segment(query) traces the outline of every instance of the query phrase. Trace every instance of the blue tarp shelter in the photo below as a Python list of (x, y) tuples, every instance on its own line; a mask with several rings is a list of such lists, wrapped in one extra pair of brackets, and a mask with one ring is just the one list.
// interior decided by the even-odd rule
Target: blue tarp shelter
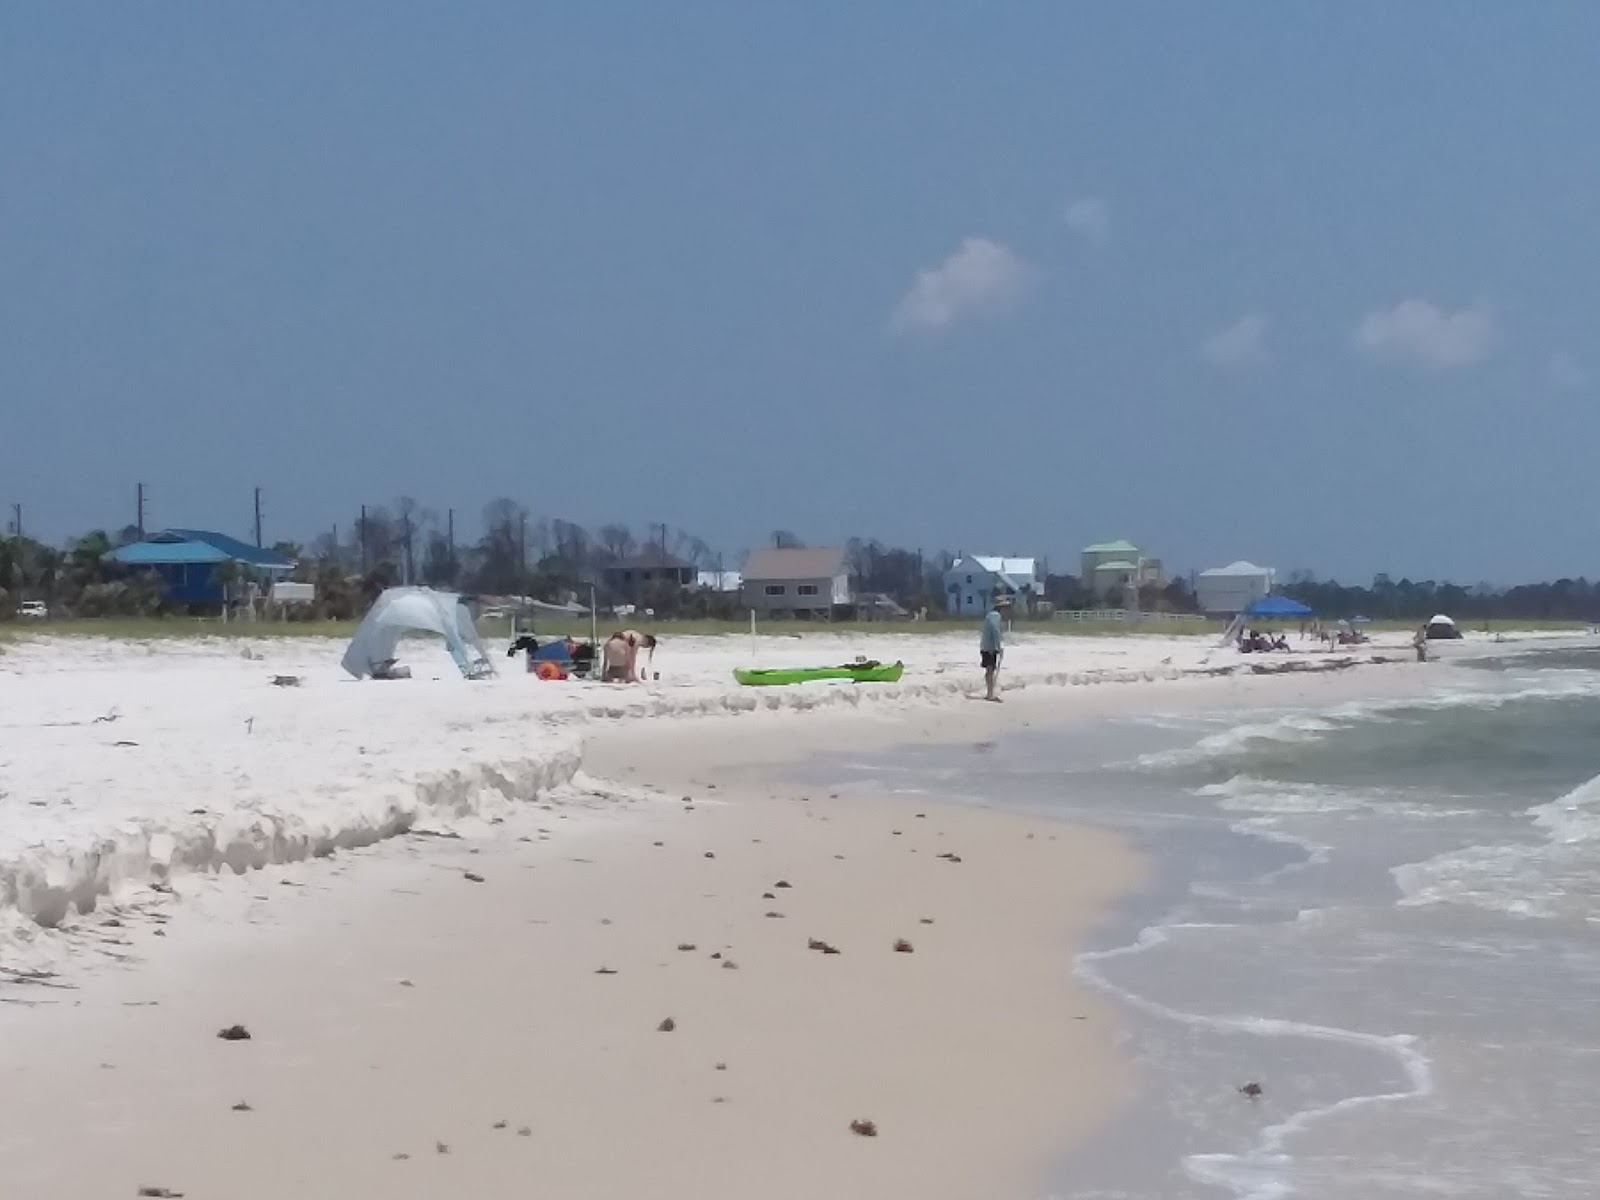
[(1307, 606), (1286, 596), (1269, 594), (1255, 601), (1244, 610), (1244, 615), (1259, 618), (1301, 618), (1313, 615), (1313, 610)]

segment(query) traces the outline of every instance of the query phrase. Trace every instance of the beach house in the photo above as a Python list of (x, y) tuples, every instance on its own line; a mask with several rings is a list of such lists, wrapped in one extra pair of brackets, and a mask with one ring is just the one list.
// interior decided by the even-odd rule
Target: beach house
[(1136, 597), (1137, 589), (1149, 585), (1161, 586), (1165, 581), (1161, 560), (1147, 555), (1136, 545), (1123, 539), (1089, 545), (1081, 551), (1080, 583), (1102, 602), (1116, 595), (1126, 602)]
[(980, 616), (987, 612), (992, 597), (998, 592), (1010, 599), (1015, 612), (1029, 612), (1044, 592), (1044, 580), (1039, 562), (1036, 558), (972, 555), (959, 555), (943, 578), (948, 613), (961, 616)]
[(1201, 572), (1195, 577), (1195, 593), (1201, 611), (1209, 615), (1222, 616), (1233, 616), (1245, 611), (1250, 605), (1271, 593), (1275, 575), (1272, 568), (1258, 566), (1247, 561), (1240, 560), (1223, 567), (1212, 568)]
[(231, 573), (241, 580), (252, 579), (267, 586), (287, 578), (296, 563), (277, 553), (216, 532), (190, 529), (168, 529), (108, 552), (104, 560), (130, 570), (154, 572), (161, 581), (168, 601), (180, 605), (221, 608), (227, 598), (238, 599), (236, 594), (225, 595), (225, 582)]
[(660, 546), (652, 544), (642, 549), (639, 553), (607, 564), (601, 568), (601, 577), (607, 594), (612, 600), (643, 606), (663, 600), (665, 593), (675, 593), (695, 584), (699, 573), (695, 565), (666, 551)]
[(852, 599), (846, 556), (841, 548), (766, 548), (751, 551), (743, 567), (743, 605), (760, 616), (784, 616), (800, 618), (831, 619), (836, 610), (850, 606)]

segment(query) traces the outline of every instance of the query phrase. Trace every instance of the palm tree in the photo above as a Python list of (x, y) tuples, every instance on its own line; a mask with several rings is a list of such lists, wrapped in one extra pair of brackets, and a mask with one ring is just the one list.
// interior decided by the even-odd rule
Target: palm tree
[(214, 568), (211, 577), (213, 583), (221, 590), (224, 610), (228, 608), (229, 602), (237, 586), (244, 577), (244, 573), (240, 563), (234, 559), (225, 559)]

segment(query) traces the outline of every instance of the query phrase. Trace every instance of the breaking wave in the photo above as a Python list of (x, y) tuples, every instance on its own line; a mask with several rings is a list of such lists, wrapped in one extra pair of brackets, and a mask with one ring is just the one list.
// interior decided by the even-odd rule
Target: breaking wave
[(1545, 834), (1542, 840), (1498, 845), (1477, 844), (1397, 867), (1391, 872), (1407, 906), (1445, 904), (1466, 905), (1517, 917), (1600, 922), (1600, 776), (1595, 776), (1555, 800), (1527, 810), (1535, 829)]

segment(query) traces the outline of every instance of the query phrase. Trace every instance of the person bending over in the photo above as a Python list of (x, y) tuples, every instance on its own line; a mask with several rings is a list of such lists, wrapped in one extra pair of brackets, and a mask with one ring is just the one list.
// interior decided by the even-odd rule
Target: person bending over
[(657, 637), (632, 630), (625, 630), (614, 633), (603, 646), (604, 665), (602, 679), (607, 682), (642, 682), (643, 678), (638, 668), (639, 650), (644, 649), (647, 654), (647, 661), (653, 663), (653, 652), (657, 644)]

